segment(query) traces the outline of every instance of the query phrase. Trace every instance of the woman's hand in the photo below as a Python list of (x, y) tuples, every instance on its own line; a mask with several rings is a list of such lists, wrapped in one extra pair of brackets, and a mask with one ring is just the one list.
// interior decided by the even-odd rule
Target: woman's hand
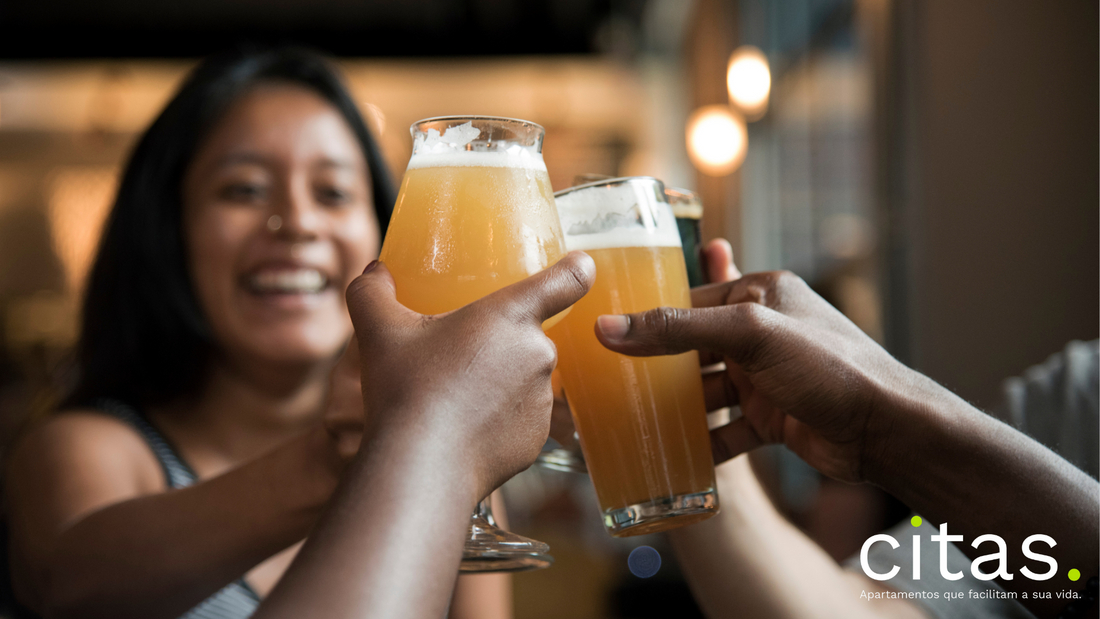
[(368, 412), (366, 432), (372, 435), (394, 432), (432, 442), (437, 450), (455, 449), (457, 462), (475, 475), (474, 484), (481, 497), (533, 462), (548, 434), (553, 397), (550, 376), (557, 360), (554, 345), (544, 334), (540, 323), (575, 303), (589, 290), (596, 270), (589, 256), (573, 251), (551, 268), (457, 310), (429, 317), (403, 307), (396, 299), (395, 283), (384, 265), (376, 263), (350, 285), (346, 296), (358, 339), (364, 406)]
[(601, 342), (611, 350), (637, 356), (675, 354), (694, 349), (711, 352), (714, 363), (724, 358), (726, 371), (705, 376), (708, 410), (740, 404), (742, 417), (710, 433), (716, 461), (721, 462), (766, 443), (783, 443), (815, 468), (832, 477), (850, 482), (864, 480), (868, 445), (882, 444), (868, 440), (872, 433), (888, 430), (887, 409), (876, 405), (914, 383), (912, 373), (790, 272), (754, 273), (729, 282), (696, 288), (692, 294), (695, 310), (660, 308), (639, 314), (600, 317), (596, 331)]

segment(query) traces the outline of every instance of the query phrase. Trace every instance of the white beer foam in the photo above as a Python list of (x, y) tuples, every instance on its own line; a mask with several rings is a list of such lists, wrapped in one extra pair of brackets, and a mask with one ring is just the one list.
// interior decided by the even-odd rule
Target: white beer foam
[(437, 129), (429, 129), (427, 133), (415, 136), (414, 151), (408, 165), (409, 169), (435, 167), (503, 167), (526, 169), (547, 172), (541, 155), (536, 148), (513, 144), (494, 150), (467, 150), (468, 145), (480, 136), (481, 131), (473, 126), (471, 121), (460, 125), (450, 127), (441, 135)]
[(629, 183), (615, 186), (599, 186), (569, 192), (555, 199), (565, 237), (567, 250), (590, 250), (635, 247), (681, 247), (681, 241), (675, 219), (668, 202), (659, 201), (640, 186)]
[(448, 150), (444, 152), (417, 152), (411, 156), (407, 169), (438, 167), (503, 167), (532, 170), (546, 172), (546, 167), (541, 155), (530, 148), (514, 147), (516, 151), (510, 149), (503, 151), (480, 151)]
[(473, 126), (472, 121), (463, 124), (449, 127), (441, 136), (437, 129), (429, 129), (426, 134), (422, 134), (416, 138), (423, 149), (428, 150), (435, 149), (441, 145), (451, 149), (464, 149), (465, 145), (479, 137), (481, 131)]

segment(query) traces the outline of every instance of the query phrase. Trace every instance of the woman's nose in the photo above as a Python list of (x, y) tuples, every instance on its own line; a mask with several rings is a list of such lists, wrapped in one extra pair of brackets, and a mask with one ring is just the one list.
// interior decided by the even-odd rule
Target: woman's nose
[(268, 227), (279, 236), (293, 240), (306, 240), (315, 238), (319, 235), (322, 224), (319, 208), (308, 189), (308, 188), (291, 187), (284, 193), (284, 197), (274, 205), (273, 213), (268, 220)]

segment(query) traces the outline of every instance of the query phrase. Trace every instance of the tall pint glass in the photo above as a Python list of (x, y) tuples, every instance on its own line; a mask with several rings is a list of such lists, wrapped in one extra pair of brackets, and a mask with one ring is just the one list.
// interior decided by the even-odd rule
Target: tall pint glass
[(702, 520), (717, 513), (718, 501), (697, 352), (637, 359), (607, 350), (595, 339), (594, 326), (598, 315), (640, 312), (661, 306), (690, 308), (690, 293), (676, 222), (660, 181), (646, 176), (603, 180), (575, 187), (554, 194), (568, 250), (583, 249), (595, 260), (597, 275), (593, 288), (549, 334), (559, 348), (559, 369), (607, 529), (615, 537), (654, 533)]
[[(380, 256), (395, 278), (397, 299), (406, 306), (425, 315), (454, 310), (546, 268), (564, 256), (564, 244), (547, 171), (541, 155), (543, 127), (527, 121), (485, 117), (441, 117), (419, 121), (411, 127), (414, 145)], [(472, 519), (461, 569), (465, 571), (513, 571), (549, 566), (548, 545), (497, 528), (486, 500), (481, 502)], [(546, 328), (561, 318), (560, 314), (543, 323)]]

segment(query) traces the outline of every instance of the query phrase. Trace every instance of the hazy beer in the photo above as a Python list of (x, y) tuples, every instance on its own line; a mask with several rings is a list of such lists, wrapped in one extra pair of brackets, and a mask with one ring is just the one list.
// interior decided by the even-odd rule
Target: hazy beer
[[(564, 245), (549, 179), (541, 154), (543, 128), (527, 121), (482, 117), (448, 117), (423, 120), (413, 125), (413, 152), (400, 189), (380, 257), (395, 278), (397, 300), (419, 313), (436, 314), (454, 310), (544, 269), (564, 256)], [(508, 571), (548, 566), (547, 545), (501, 530), (493, 523), (487, 500), (482, 502), (472, 520), (461, 569), (465, 571)], [(547, 327), (561, 318), (560, 314), (543, 323)]]
[(609, 351), (596, 340), (593, 327), (599, 315), (631, 313), (663, 306), (690, 308), (689, 288), (676, 223), (659, 180), (639, 177), (602, 181), (563, 191), (555, 195), (568, 250), (584, 249), (595, 261), (597, 277), (593, 288), (549, 334), (558, 346), (559, 369), (606, 525), (612, 535), (625, 536), (661, 531), (707, 518), (717, 512), (718, 505), (697, 352), (657, 357), (630, 357)]
[(433, 153), (429, 151), (414, 153), (404, 177), (380, 258), (392, 272), (397, 286), (397, 299), (404, 305), (420, 313), (435, 314), (453, 310), (540, 271), (564, 256), (561, 230), (554, 207), (551, 185), (544, 163), (538, 151), (518, 149), (514, 153), (465, 151)]

